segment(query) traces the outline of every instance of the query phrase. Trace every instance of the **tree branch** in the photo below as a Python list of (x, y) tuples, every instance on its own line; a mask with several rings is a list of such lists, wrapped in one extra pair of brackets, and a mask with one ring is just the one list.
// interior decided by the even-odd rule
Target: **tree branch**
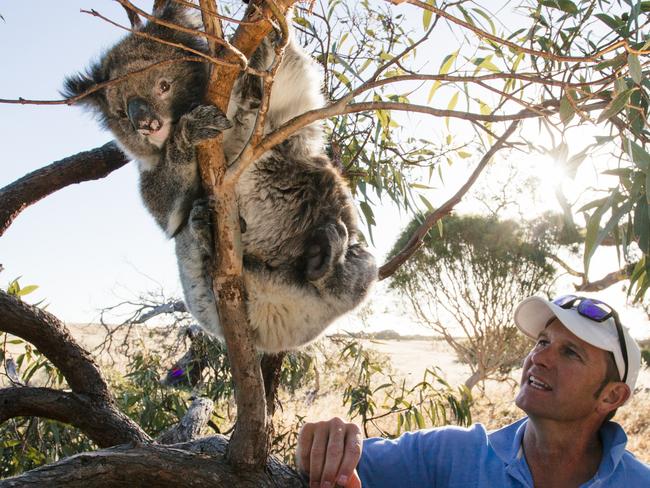
[(168, 429), (157, 438), (157, 442), (161, 444), (174, 444), (182, 442), (192, 441), (198, 437), (210, 419), (214, 404), (211, 399), (203, 398), (197, 398), (192, 403), (183, 417), (178, 423)]
[[(207, 196), (216, 202), (215, 222), (213, 228), (216, 256), (212, 271), (214, 292), (216, 297), (235, 386), (235, 398), (238, 410), (236, 425), (229, 444), (228, 456), (233, 465), (248, 469), (264, 466), (268, 455), (269, 441), (269, 424), (266, 417), (265, 394), (260, 366), (246, 312), (246, 293), (242, 275), (243, 268), (239, 216), (235, 192), (235, 180), (224, 181), (226, 163), (222, 148), (222, 135), (201, 145), (198, 149), (198, 157), (202, 180)], [(215, 105), (226, 113), (232, 89), (239, 73), (239, 69), (221, 65), (213, 65), (205, 100)], [(239, 26), (231, 42), (237, 50), (249, 58), (272, 29), (270, 22), (266, 21)], [(272, 18), (272, 10), (266, 2), (260, 6), (251, 1), (244, 17), (247, 22)], [(283, 0), (276, 5), (284, 12), (295, 0)], [(228, 49), (221, 55), (227, 63), (236, 55)]]
[(129, 160), (113, 141), (103, 146), (68, 157), (26, 175), (12, 183), (0, 189), (0, 236), (4, 233), (19, 213), (28, 206), (57, 191), (69, 185), (103, 178), (112, 172), (126, 164)]
[(474, 171), (457, 193), (448, 200), (440, 207), (426, 216), (425, 220), (422, 224), (411, 237), (402, 250), (389, 261), (380, 267), (378, 274), (380, 281), (393, 274), (397, 269), (401, 265), (416, 252), (423, 243), (423, 239), (436, 222), (453, 210), (454, 206), (460, 202), (462, 198), (472, 186), (491, 159), (506, 143), (508, 138), (512, 135), (519, 125), (521, 121), (514, 121), (503, 134), (485, 154)]
[(0, 424), (11, 418), (22, 416), (33, 416), (46, 418), (66, 423), (78, 428), (100, 447), (107, 447), (134, 441), (146, 442), (151, 440), (141, 429), (111, 404), (91, 400), (90, 396), (48, 388), (20, 387), (0, 388)]
[[(93, 407), (105, 412), (101, 417), (106, 421), (107, 436), (115, 435), (119, 442), (137, 440), (142, 442), (150, 440), (149, 436), (136, 424), (114, 407), (114, 400), (97, 366), (88, 353), (77, 344), (63, 323), (51, 314), (37, 307), (26, 304), (17, 298), (0, 291), (0, 330), (10, 333), (31, 343), (59, 369), (78, 398), (85, 394), (88, 398), (86, 402), (92, 402)], [(29, 391), (22, 388), (17, 391)], [(5, 410), (11, 406), (4, 405)]]
[(224, 458), (227, 441), (223, 436), (215, 436), (188, 443), (165, 446), (152, 444), (146, 445), (123, 445), (97, 451), (78, 454), (49, 465), (38, 468), (17, 476), (0, 480), (0, 488), (10, 488), (30, 486), (46, 486), (50, 488), (113, 488), (117, 486), (147, 486), (184, 488), (189, 487), (203, 487), (274, 488), (280, 486), (288, 488), (301, 488), (305, 486), (296, 472), (271, 457), (265, 465), (267, 470), (251, 471), (239, 471), (229, 465)]
[(629, 279), (630, 275), (633, 270), (636, 263), (634, 263), (616, 271), (609, 273), (599, 280), (584, 283), (576, 287), (576, 291), (594, 292), (603, 290), (623, 280)]
[(63, 374), (74, 392), (109, 399), (110, 395), (108, 388), (95, 362), (86, 351), (79, 346), (61, 321), (51, 314), (37, 307), (26, 304), (19, 299), (0, 290), (0, 330), (10, 333), (31, 343), (51, 361)]
[(547, 258), (561, 266), (567, 273), (575, 277), (581, 278), (584, 284), (585, 280), (585, 274), (574, 269), (567, 263), (558, 257), (550, 253), (546, 255)]

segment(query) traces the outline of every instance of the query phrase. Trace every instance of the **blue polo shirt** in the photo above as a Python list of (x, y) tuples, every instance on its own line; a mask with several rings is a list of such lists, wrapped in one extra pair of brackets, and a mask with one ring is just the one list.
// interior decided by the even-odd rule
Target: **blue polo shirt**
[[(483, 424), (476, 424), (469, 428), (446, 427), (406, 433), (394, 440), (371, 438), (364, 441), (363, 452), (358, 469), (364, 488), (417, 488), (444, 487), (455, 488), (484, 487), (491, 488), (528, 487), (533, 488), (532, 476), (523, 454), (522, 439), (528, 419), (524, 418), (506, 427), (488, 434)], [(596, 476), (580, 487), (650, 487), (650, 467), (638, 460), (624, 448), (628, 438), (619, 424), (607, 421), (601, 428), (600, 433), (603, 446), (603, 456)]]

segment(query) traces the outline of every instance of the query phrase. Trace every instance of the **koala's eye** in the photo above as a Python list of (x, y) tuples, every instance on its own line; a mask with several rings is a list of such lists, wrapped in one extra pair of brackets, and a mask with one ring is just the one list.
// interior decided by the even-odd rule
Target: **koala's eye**
[(164, 80), (162, 80), (159, 84), (159, 88), (161, 92), (161, 93), (165, 93), (169, 91), (171, 87), (170, 83), (168, 81)]
[(117, 115), (122, 118), (127, 118), (127, 113), (123, 110), (121, 109), (116, 111)]

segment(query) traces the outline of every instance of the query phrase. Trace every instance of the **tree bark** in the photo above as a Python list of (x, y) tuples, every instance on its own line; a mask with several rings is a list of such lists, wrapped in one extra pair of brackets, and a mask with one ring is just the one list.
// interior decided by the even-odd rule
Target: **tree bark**
[(191, 441), (199, 437), (201, 432), (209, 420), (214, 406), (212, 400), (205, 398), (198, 398), (193, 401), (183, 418), (177, 424), (173, 426), (158, 437), (157, 441), (162, 444), (174, 444), (182, 442)]
[(173, 488), (196, 487), (253, 488), (278, 487), (295, 488), (307, 486), (296, 472), (272, 457), (267, 461), (266, 470), (236, 470), (224, 459), (228, 441), (221, 435), (187, 443), (164, 446), (152, 444), (147, 445), (135, 444), (121, 445), (108, 449), (78, 454), (49, 465), (32, 470), (21, 475), (0, 481), (0, 488), (30, 487), (67, 488), (108, 488), (123, 487), (133, 488), (142, 487)]
[(0, 236), (6, 231), (16, 217), (23, 209), (49, 195), (69, 185), (102, 178), (129, 162), (129, 160), (113, 141), (103, 146), (68, 157), (28, 174), (1, 189), (0, 190)]

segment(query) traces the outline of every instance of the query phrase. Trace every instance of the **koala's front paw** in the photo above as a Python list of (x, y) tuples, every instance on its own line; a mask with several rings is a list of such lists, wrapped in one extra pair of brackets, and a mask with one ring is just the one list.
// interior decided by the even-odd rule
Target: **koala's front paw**
[(213, 248), (212, 241), (211, 219), (212, 207), (208, 199), (196, 199), (193, 204), (189, 217), (190, 230), (193, 239), (198, 245), (202, 251), (211, 256)]
[(200, 105), (181, 117), (181, 125), (184, 139), (193, 145), (203, 140), (216, 137), (222, 131), (232, 127), (232, 124), (223, 112), (213, 105)]
[(346, 226), (340, 221), (328, 223), (316, 229), (306, 244), (304, 256), (306, 260), (305, 274), (308, 281), (316, 281), (326, 276), (341, 259), (348, 247), (348, 232)]

